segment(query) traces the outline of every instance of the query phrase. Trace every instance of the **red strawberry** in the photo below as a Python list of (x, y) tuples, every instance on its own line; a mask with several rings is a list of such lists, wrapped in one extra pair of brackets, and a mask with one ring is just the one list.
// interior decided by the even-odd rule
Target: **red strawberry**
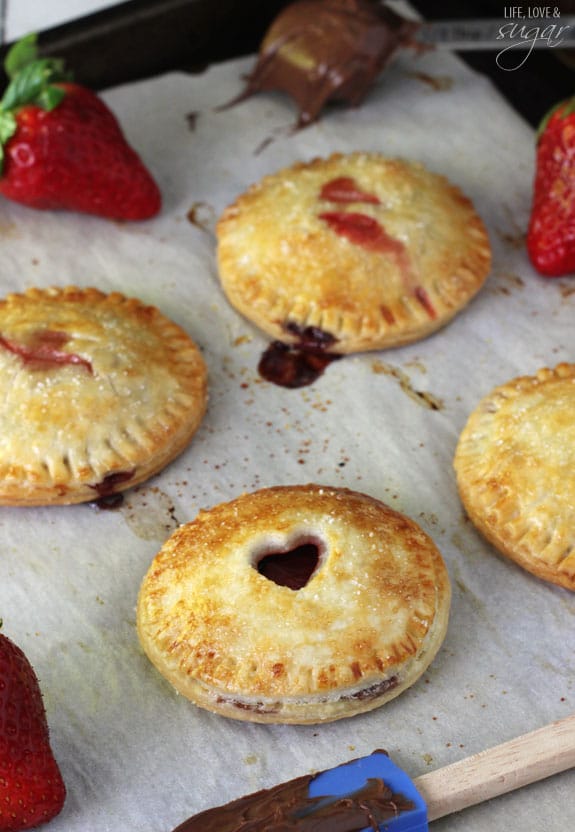
[(48, 727), (39, 684), (33, 669), (21, 649), (0, 633), (0, 832), (11, 832), (32, 828), (50, 820), (61, 811), (65, 797), (65, 787), (57, 764), (54, 759), (49, 743)]
[(38, 59), (35, 36), (31, 35), (18, 42), (8, 53), (5, 66), (10, 82), (0, 103), (0, 141), (3, 146), (0, 173), (0, 193), (12, 200), (37, 209), (63, 209), (84, 212), (118, 220), (142, 220), (156, 215), (161, 208), (161, 196), (158, 187), (136, 152), (130, 147), (115, 116), (95, 93), (68, 80), (61, 61), (52, 58)]
[(550, 278), (575, 273), (575, 97), (557, 105), (543, 120), (538, 136), (534, 195), (527, 237), (527, 249), (531, 262), (539, 273)]

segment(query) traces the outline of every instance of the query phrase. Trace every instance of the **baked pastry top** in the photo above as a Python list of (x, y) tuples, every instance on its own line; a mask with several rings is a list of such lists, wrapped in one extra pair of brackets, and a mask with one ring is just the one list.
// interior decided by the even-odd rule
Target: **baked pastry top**
[(496, 388), (482, 400), (470, 416), (458, 442), (454, 462), (458, 486), (463, 504), (472, 522), (501, 553), (538, 577), (575, 591), (575, 365), (563, 363), (552, 369), (544, 368), (532, 376), (518, 377)]
[(450, 585), (445, 565), (437, 548), (416, 523), (372, 497), (344, 489), (311, 485), (273, 487), (243, 496), (200, 513), (195, 520), (177, 529), (158, 553), (143, 580), (139, 594), (137, 618), (140, 641), (151, 662), (181, 693), (205, 709), (233, 718), (258, 722), (311, 723), (339, 719), (377, 707), (412, 685), (433, 659), (446, 633), (450, 600)]
[(155, 474), (185, 448), (199, 425), (206, 407), (206, 367), (198, 349), (189, 336), (156, 308), (117, 293), (105, 294), (94, 288), (32, 288), (22, 294), (11, 294), (0, 302), (0, 505), (32, 505), (74, 503), (93, 500), (130, 487)]
[(231, 304), (266, 333), (285, 343), (299, 343), (312, 329), (323, 333), (330, 352), (346, 353), (391, 347), (423, 338), (448, 322), (481, 288), (490, 270), (491, 254), (487, 231), (469, 199), (449, 181), (414, 162), (357, 152), (298, 164), (268, 176), (252, 186), (224, 211), (217, 225), (219, 272), (223, 288)]

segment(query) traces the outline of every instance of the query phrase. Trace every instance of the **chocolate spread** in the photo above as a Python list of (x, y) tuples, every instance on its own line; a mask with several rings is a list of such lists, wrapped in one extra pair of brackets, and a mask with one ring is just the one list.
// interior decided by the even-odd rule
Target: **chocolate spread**
[(414, 808), (414, 804), (400, 794), (394, 794), (380, 778), (369, 779), (361, 789), (339, 797), (326, 796), (310, 798), (308, 788), (315, 776), (305, 775), (272, 788), (263, 790), (193, 816), (175, 829), (174, 832), (248, 832), (357, 832), (364, 829), (378, 830), (380, 824)]
[(287, 93), (299, 107), (298, 127), (302, 127), (316, 120), (327, 101), (339, 101), (355, 107), (362, 102), (379, 75), (400, 47), (414, 44), (413, 36), (420, 25), (401, 16), (377, 0), (297, 0), (277, 15), (262, 42), (256, 66), (248, 78), (245, 90), (232, 104), (237, 103), (261, 91), (281, 91)]
[(101, 481), (90, 486), (90, 487), (94, 489), (100, 497), (108, 497), (116, 492), (118, 485), (122, 485), (129, 481), (133, 476), (135, 472), (135, 468), (134, 470), (114, 472), (106, 475)]

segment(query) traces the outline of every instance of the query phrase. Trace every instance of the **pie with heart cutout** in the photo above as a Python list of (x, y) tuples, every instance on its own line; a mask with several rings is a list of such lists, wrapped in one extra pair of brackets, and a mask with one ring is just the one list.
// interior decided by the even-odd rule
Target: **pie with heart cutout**
[(434, 543), (416, 523), (373, 497), (346, 489), (312, 485), (269, 487), (205, 510), (171, 535), (151, 564), (139, 591), (137, 622), (140, 641), (149, 659), (177, 690), (199, 706), (226, 717), (262, 723), (317, 723), (339, 719), (377, 708), (410, 687), (432, 662), (446, 634), (450, 601), (450, 583), (444, 562)]

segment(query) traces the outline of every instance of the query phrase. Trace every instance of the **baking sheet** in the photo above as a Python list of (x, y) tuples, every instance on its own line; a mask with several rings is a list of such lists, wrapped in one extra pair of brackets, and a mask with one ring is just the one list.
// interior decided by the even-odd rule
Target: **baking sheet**
[[(55, 752), (69, 790), (65, 809), (48, 827), (54, 832), (167, 832), (191, 814), (294, 776), (333, 765), (383, 746), (413, 777), (570, 714), (574, 710), (573, 595), (539, 581), (498, 557), (464, 518), (451, 465), (458, 434), (480, 397), (509, 378), (575, 358), (575, 282), (537, 278), (526, 260), (523, 237), (529, 210), (534, 156), (532, 131), (486, 82), (451, 55), (404, 53), (393, 63), (360, 110), (331, 109), (317, 125), (293, 134), (294, 108), (283, 95), (265, 95), (225, 111), (214, 108), (236, 95), (253, 58), (221, 64), (198, 76), (175, 74), (109, 91), (103, 96), (119, 115), (128, 136), (157, 177), (166, 201), (161, 217), (143, 224), (123, 224), (69, 214), (36, 212), (0, 202), (0, 277), (3, 291), (71, 283), (138, 295), (184, 326), (202, 348), (210, 373), (210, 400), (206, 419), (188, 450), (162, 474), (128, 494), (121, 509), (103, 512), (92, 506), (0, 510), (0, 607), (5, 633), (25, 649), (41, 680)], [(347, 486), (376, 496), (418, 521), (442, 551), (454, 585), (451, 623), (443, 649), (420, 681), (400, 697), (373, 713), (323, 726), (266, 726), (230, 721), (200, 710), (175, 693), (151, 666), (139, 647), (135, 627), (135, 603), (140, 581), (166, 536), (201, 509), (263, 486), (305, 482)], [(260, 380), (255, 367), (268, 340), (229, 307), (216, 280), (214, 222), (224, 206), (260, 176), (298, 160), (359, 149), (413, 158), (448, 176), (472, 198), (489, 229), (494, 253), (493, 272), (481, 293), (446, 329), (415, 345), (336, 361), (314, 385), (288, 391)], [(575, 827), (574, 773), (567, 773), (432, 825), (437, 832), (490, 830), (564, 832)]]

